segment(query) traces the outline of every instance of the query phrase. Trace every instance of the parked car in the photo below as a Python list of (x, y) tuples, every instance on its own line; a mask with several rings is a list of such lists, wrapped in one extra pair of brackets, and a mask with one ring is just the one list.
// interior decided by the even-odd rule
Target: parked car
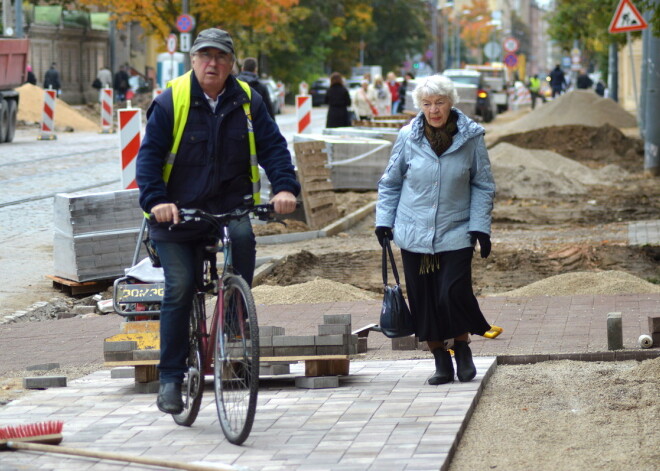
[(479, 117), (485, 122), (489, 122), (493, 120), (497, 112), (497, 106), (491, 96), (490, 88), (486, 84), (482, 73), (476, 70), (460, 69), (446, 69), (442, 74), (453, 80), (460, 99), (457, 107), (466, 114), (472, 118)]
[(330, 86), (330, 78), (319, 78), (313, 82), (310, 88), (309, 92), (312, 97), (312, 106), (320, 106), (325, 104), (326, 95), (328, 90)]
[(263, 84), (268, 88), (269, 94), (270, 99), (273, 106), (273, 113), (276, 115), (281, 113), (281, 101), (279, 97), (279, 91), (276, 82), (272, 79), (263, 79), (263, 78), (259, 80)]

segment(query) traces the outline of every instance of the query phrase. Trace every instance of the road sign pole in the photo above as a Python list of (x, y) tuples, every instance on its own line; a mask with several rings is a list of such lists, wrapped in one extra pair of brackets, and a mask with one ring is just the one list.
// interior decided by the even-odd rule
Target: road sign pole
[(632, 40), (631, 38), (630, 31), (626, 32), (629, 51), (630, 61), (632, 78), (634, 98), (635, 100), (636, 110), (639, 106), (639, 101), (637, 85), (636, 78), (634, 63), (632, 44)]

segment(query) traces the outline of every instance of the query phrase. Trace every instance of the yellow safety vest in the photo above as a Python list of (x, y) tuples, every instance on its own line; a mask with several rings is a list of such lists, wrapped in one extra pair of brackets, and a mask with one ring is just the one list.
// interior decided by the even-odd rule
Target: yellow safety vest
[[(174, 119), (173, 134), (174, 140), (167, 159), (163, 168), (163, 178), (166, 184), (168, 182), (172, 171), (187, 119), (190, 107), (191, 95), (191, 75), (192, 71), (189, 71), (181, 76), (168, 82), (167, 86), (172, 88), (172, 95), (174, 111)], [(260, 177), (256, 149), (256, 145), (250, 109), (251, 97), (251, 88), (247, 83), (240, 80), (237, 80), (242, 89), (245, 91), (248, 97), (248, 102), (244, 103), (243, 107), (247, 120), (248, 133), (250, 156), (250, 178), (252, 185), (253, 197), (255, 204), (259, 204), (261, 200), (260, 195)]]
[(530, 91), (537, 92), (540, 90), (540, 79), (532, 77), (531, 77), (529, 82), (530, 84), (530, 88), (529, 86)]

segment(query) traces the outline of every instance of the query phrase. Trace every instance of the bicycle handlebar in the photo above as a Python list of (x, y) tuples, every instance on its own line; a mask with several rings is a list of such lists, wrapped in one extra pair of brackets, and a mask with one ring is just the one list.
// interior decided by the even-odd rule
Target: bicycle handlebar
[[(248, 214), (253, 213), (260, 221), (270, 221), (279, 222), (272, 217), (275, 213), (274, 205), (270, 203), (256, 205), (250, 204), (240, 208), (225, 213), (213, 214), (200, 209), (179, 209), (179, 214), (182, 221), (178, 224), (174, 224), (170, 225), (170, 230), (175, 229), (176, 226), (195, 221), (204, 221), (209, 223), (220, 230), (222, 226), (227, 224), (232, 220), (236, 220)], [(156, 222), (155, 217), (152, 212), (149, 216), (149, 221)], [(297, 203), (298, 208), (301, 203)]]
[(205, 221), (215, 225), (216, 224), (223, 225), (228, 223), (229, 221), (239, 219), (244, 216), (251, 213), (261, 220), (268, 221), (274, 213), (274, 204), (268, 203), (239, 208), (226, 213), (215, 214), (209, 213), (200, 209), (180, 209), (179, 214), (183, 223), (194, 221)]

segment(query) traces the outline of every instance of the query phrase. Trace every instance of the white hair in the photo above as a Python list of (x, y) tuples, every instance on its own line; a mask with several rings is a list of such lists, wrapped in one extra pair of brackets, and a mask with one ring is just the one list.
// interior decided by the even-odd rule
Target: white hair
[(421, 108), (421, 104), (422, 100), (432, 96), (447, 96), (453, 106), (459, 103), (459, 96), (451, 79), (443, 75), (437, 74), (420, 79), (419, 83), (413, 91), (413, 100), (416, 107)]

